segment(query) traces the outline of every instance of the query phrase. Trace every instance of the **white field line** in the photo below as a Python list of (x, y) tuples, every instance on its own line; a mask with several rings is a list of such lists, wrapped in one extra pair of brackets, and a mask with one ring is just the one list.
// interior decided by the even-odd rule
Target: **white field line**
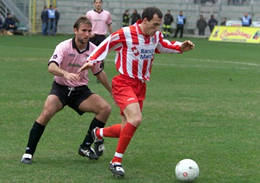
[[(253, 63), (247, 62), (241, 62), (225, 60), (219, 60), (205, 59), (187, 58), (182, 58), (183, 62), (181, 63), (160, 63), (156, 62), (156, 59), (153, 63), (154, 66), (158, 65), (159, 66), (163, 66), (186, 67), (190, 67), (213, 68), (227, 68), (222, 64), (235, 65), (233, 66), (238, 66), (238, 68), (243, 69), (248, 69), (248, 67), (241, 67), (241, 65), (243, 66), (260, 67), (260, 64)], [(198, 62), (211, 63), (221, 64), (223, 66), (209, 65), (204, 65), (198, 64)], [(106, 59), (105, 62), (114, 62), (114, 60), (112, 59)], [(185, 61), (189, 61), (194, 62), (194, 64), (188, 63), (190, 64), (185, 64)], [(183, 65), (184, 63), (185, 65), (185, 66)]]

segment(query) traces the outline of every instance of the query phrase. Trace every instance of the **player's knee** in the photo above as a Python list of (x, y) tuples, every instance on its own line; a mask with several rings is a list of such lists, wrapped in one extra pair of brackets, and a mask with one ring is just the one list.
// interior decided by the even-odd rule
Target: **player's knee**
[(41, 116), (40, 116), (44, 122), (48, 122), (54, 114), (52, 111), (48, 110), (44, 110), (41, 114)]
[(110, 114), (111, 110), (111, 106), (107, 103), (106, 103), (102, 105), (100, 110), (104, 115), (108, 116)]
[(141, 124), (142, 120), (142, 115), (141, 114), (137, 114), (132, 120), (133, 125), (137, 127)]

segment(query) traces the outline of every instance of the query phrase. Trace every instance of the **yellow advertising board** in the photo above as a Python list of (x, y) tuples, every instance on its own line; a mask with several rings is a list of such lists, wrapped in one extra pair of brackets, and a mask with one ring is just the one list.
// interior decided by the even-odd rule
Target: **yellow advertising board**
[(260, 27), (242, 27), (224, 26), (215, 26), (209, 38), (209, 41), (218, 41), (233, 42), (252, 43), (260, 43)]

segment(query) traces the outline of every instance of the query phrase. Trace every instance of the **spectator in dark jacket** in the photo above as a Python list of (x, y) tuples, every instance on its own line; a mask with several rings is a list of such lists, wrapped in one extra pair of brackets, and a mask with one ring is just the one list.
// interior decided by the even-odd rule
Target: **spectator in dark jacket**
[(0, 32), (2, 30), (3, 26), (3, 22), (1, 16), (0, 18)]
[(16, 22), (12, 15), (13, 14), (7, 13), (7, 16), (4, 23), (3, 28), (8, 31), (13, 32), (15, 32), (17, 29)]
[(124, 27), (129, 26), (130, 17), (129, 14), (129, 10), (125, 10), (125, 11), (122, 17), (122, 26)]
[(225, 17), (224, 16), (223, 20), (220, 25), (222, 26), (226, 26), (227, 18)]
[(214, 15), (211, 15), (211, 17), (208, 22), (208, 25), (210, 29), (210, 32), (212, 32), (216, 24), (217, 26), (218, 22), (215, 18)]
[(138, 13), (136, 9), (135, 8), (131, 16), (131, 24), (133, 24), (139, 19), (141, 19), (141, 17), (139, 13)]
[(60, 11), (59, 13), (57, 6), (55, 9), (55, 35), (57, 31), (58, 22), (60, 18)]
[(164, 36), (166, 37), (170, 36), (171, 32), (171, 25), (174, 20), (170, 10), (167, 10), (167, 12), (164, 16), (163, 31)]
[(200, 15), (200, 19), (198, 20), (196, 25), (197, 25), (199, 35), (205, 35), (205, 30), (207, 26), (207, 23), (203, 16), (204, 15)]
[(42, 33), (43, 35), (47, 35), (48, 23), (48, 11), (47, 6), (44, 6), (44, 7), (41, 13), (42, 28)]

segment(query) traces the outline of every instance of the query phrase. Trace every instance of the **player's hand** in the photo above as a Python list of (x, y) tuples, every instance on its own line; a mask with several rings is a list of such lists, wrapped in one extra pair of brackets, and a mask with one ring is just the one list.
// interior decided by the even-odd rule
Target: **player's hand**
[(93, 67), (93, 63), (89, 62), (85, 63), (78, 71), (78, 73), (79, 73), (85, 70)]
[(79, 74), (65, 72), (64, 74), (64, 78), (68, 80), (73, 81), (75, 82), (79, 80), (80, 78)]
[(192, 41), (187, 40), (183, 42), (181, 46), (181, 49), (183, 52), (188, 51), (192, 49), (194, 49), (195, 46), (194, 43), (190, 42)]

